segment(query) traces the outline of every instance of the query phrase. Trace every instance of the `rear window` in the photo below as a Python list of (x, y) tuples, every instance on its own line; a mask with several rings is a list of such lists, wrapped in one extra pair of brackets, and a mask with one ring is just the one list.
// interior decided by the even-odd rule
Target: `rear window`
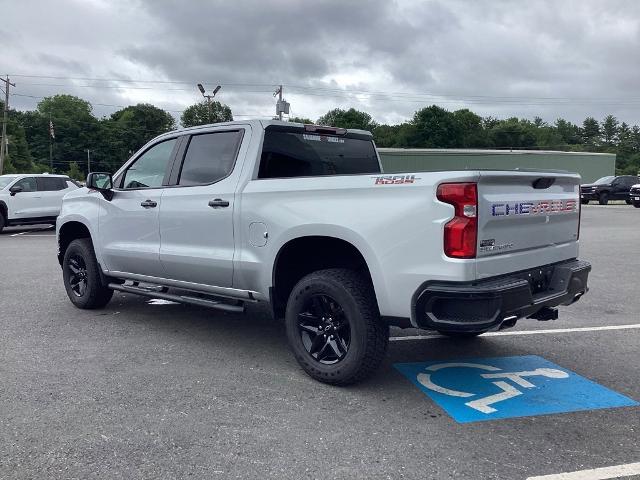
[(337, 175), (364, 174), (380, 173), (380, 168), (373, 142), (369, 137), (358, 138), (310, 133), (299, 131), (273, 130), (266, 128), (258, 178), (272, 178)]

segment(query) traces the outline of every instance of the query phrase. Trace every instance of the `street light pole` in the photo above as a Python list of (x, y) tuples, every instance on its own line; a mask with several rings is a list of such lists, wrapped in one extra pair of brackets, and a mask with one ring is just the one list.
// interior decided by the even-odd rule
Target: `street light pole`
[(203, 97), (207, 99), (208, 113), (208, 122), (211, 123), (212, 117), (212, 106), (211, 99), (214, 98), (221, 88), (220, 84), (214, 89), (211, 95), (206, 95), (205, 93), (205, 89), (202, 84), (197, 84), (197, 86)]
[(90, 165), (90, 150), (88, 149), (86, 149), (87, 155), (87, 175), (91, 172)]

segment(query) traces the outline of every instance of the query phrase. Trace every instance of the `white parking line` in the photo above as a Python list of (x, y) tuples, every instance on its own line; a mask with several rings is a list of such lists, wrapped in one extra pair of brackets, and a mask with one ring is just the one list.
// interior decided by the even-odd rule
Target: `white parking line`
[(55, 234), (44, 234), (40, 235), (34, 234), (25, 234), (21, 236), (30, 237), (55, 237)]
[(638, 463), (632, 463), (608, 467), (586, 470), (564, 473), (555, 474), (540, 476), (528, 477), (527, 480), (602, 480), (628, 477), (634, 475), (640, 475), (640, 462)]
[(9, 235), (13, 237), (20, 236), (55, 236), (55, 233), (51, 235), (33, 235), (34, 233), (52, 231), (54, 230), (50, 228), (49, 228), (44, 229), (29, 230)]
[[(615, 330), (640, 329), (640, 324), (632, 324), (628, 325), (615, 325), (591, 327), (563, 328), (519, 331), (488, 332), (483, 335), (483, 337), (494, 336), (507, 336), (528, 335), (551, 334), (563, 333), (584, 332), (598, 331)], [(432, 335), (424, 335), (404, 336), (390, 337), (389, 341), (427, 340), (442, 338), (448, 338), (438, 334), (434, 334)]]

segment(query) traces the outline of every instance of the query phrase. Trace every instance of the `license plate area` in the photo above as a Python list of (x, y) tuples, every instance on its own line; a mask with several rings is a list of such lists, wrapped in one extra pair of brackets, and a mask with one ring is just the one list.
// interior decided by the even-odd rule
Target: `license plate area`
[(518, 278), (525, 280), (528, 282), (532, 295), (548, 291), (554, 274), (554, 266), (547, 266), (545, 267), (541, 267), (527, 271), (521, 273)]

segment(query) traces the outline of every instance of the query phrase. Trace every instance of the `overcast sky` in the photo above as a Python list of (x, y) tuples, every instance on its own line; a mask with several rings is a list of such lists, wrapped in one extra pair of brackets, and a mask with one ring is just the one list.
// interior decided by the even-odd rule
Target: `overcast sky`
[[(230, 106), (237, 118), (271, 116), (275, 112), (274, 85), (282, 83), (293, 114), (315, 119), (333, 107), (367, 110), (378, 122), (397, 123), (410, 118), (415, 110), (434, 103), (451, 110), (467, 107), (481, 115), (539, 117), (551, 122), (560, 116), (578, 122), (589, 115), (602, 119), (608, 112), (631, 124), (640, 124), (640, 1), (484, 0), (402, 1), (380, 0), (246, 1), (70, 0), (44, 1), (0, 0), (1, 72), (10, 74), (17, 84), (10, 102), (14, 108), (33, 109), (41, 97), (57, 93), (70, 93), (91, 101), (98, 116), (110, 114), (121, 106), (147, 101), (176, 114), (201, 98), (194, 84), (201, 82), (209, 89), (223, 84), (217, 98)], [(63, 78), (25, 77), (34, 75)]]

